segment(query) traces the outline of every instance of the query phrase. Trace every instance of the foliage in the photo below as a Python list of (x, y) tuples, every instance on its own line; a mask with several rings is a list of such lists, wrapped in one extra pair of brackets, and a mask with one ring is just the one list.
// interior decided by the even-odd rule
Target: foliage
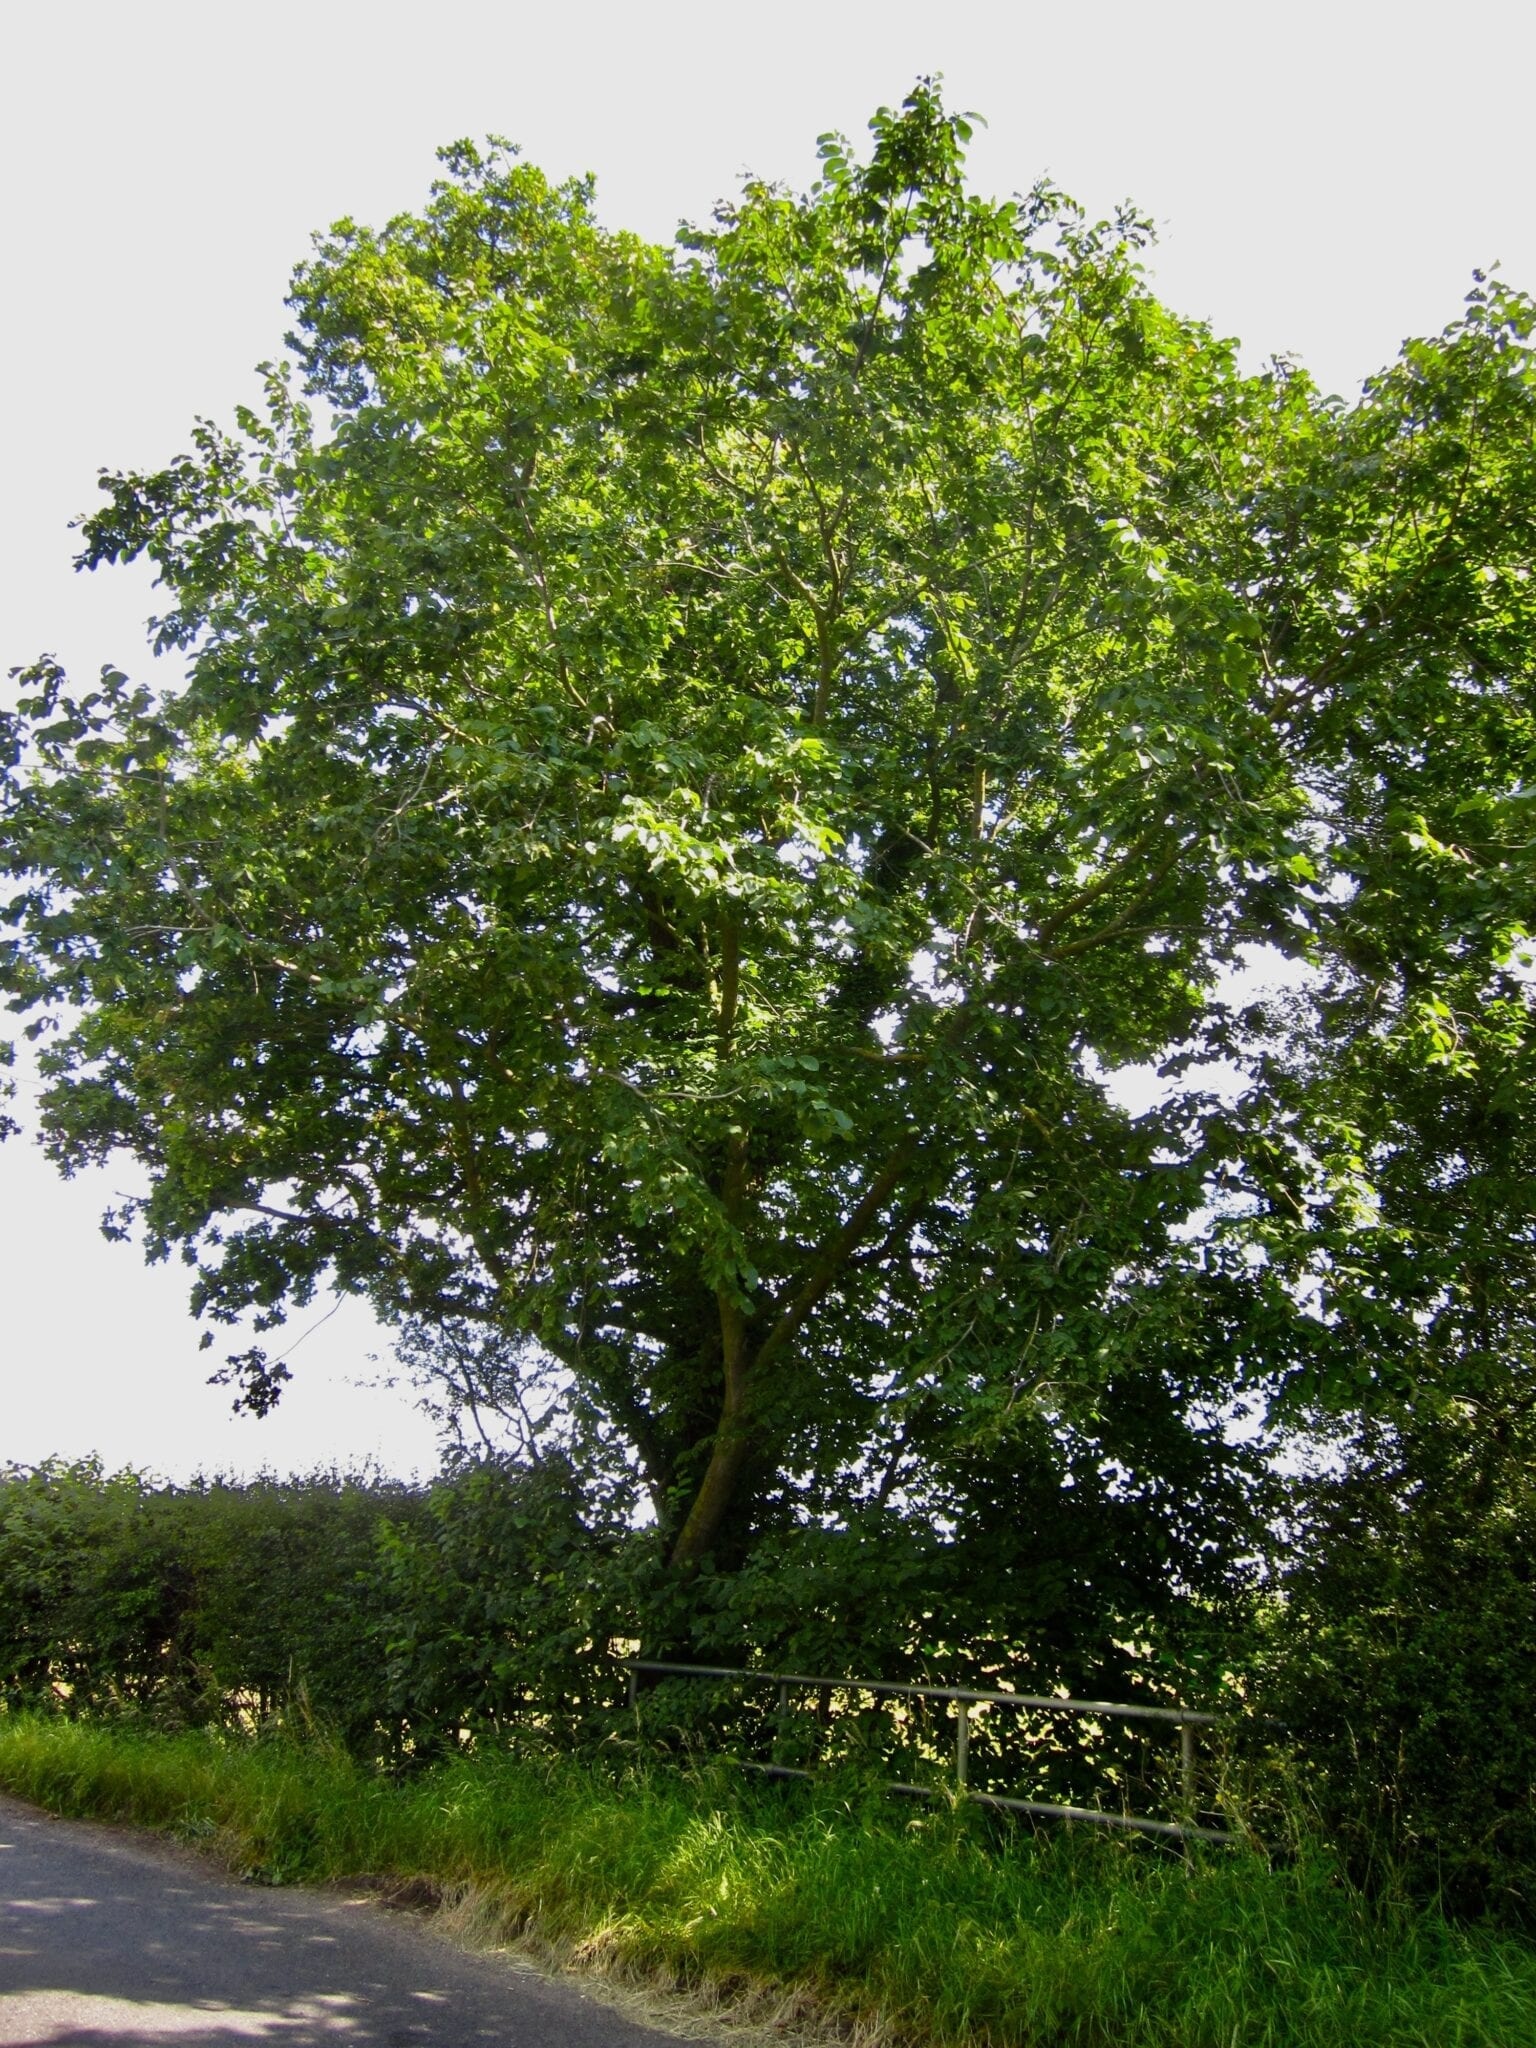
[[(155, 644), (186, 655), (186, 682), (70, 684), (44, 659), (4, 724), (0, 866), (15, 879), (1, 976), (43, 1037), (45, 1139), (64, 1168), (126, 1149), (147, 1167), (151, 1192), (118, 1222), (196, 1261), (199, 1308), (273, 1323), (326, 1279), (421, 1329), (484, 1330), (516, 1373), (549, 1374), (572, 1442), (605, 1443), (639, 1467), (676, 1562), (733, 1564), (794, 1521), (840, 1523), (873, 1501), (932, 1519), (966, 1458), (1089, 1457), (1116, 1406), (1141, 1410), (1133, 1486), (1171, 1493), (1192, 1425), (1245, 1387), (1362, 1402), (1462, 1289), (1455, 1233), (1378, 1260), (1402, 1075), (1527, 1064), (1531, 1022), (1513, 957), (1531, 903), (1533, 383), (1528, 301), (1480, 282), (1462, 318), (1342, 407), (1287, 364), (1245, 377), (1232, 347), (1157, 303), (1138, 274), (1139, 222), (1092, 223), (1049, 187), (997, 206), (964, 185), (965, 126), (925, 84), (874, 120), (868, 160), (828, 137), (820, 181), (802, 198), (757, 182), (668, 250), (601, 227), (585, 183), (553, 187), (507, 148), (452, 147), (426, 210), (374, 232), (343, 221), (295, 276), (293, 364), (270, 371), (265, 401), (156, 474), (107, 476), (81, 561), (148, 557), (167, 594)], [(1136, 1118), (1105, 1096), (1104, 1069), (1140, 1058), (1184, 1080)], [(1504, 1177), (1478, 1213), (1489, 1245), (1522, 1240), (1530, 1185)], [(1291, 1005), (1249, 1006), (1234, 974), (1260, 950), (1290, 966)], [(258, 1405), (278, 1390), (259, 1349), (236, 1360)], [(1236, 1060), (1246, 1079), (1234, 1102), (1208, 1088), (1209, 1061)]]
[[(0, 1505), (10, 1695), (224, 1720), (306, 1689), (354, 1746), (451, 1747), (462, 1729), (593, 1733), (600, 1645), (632, 1629), (659, 1646), (950, 1677), (1026, 1667), (1037, 1685), (1217, 1687), (1262, 1541), (1268, 1444), (1229, 1441), (1236, 1411), (1352, 1429), (1364, 1462), (1304, 1500), (1265, 1680), (1314, 1745), (1321, 1801), (1360, 1869), (1431, 1873), (1459, 1905), (1528, 1890), (1532, 1759), (1511, 1709), (1490, 1741), (1481, 1703), (1517, 1701), (1529, 1635), (1533, 1007), (1536, 308), (1494, 281), (1345, 405), (1282, 362), (1260, 374), (1146, 290), (1134, 217), (1094, 224), (1048, 186), (1000, 207), (965, 186), (965, 125), (924, 85), (875, 119), (866, 161), (831, 137), (809, 194), (754, 183), (668, 249), (604, 228), (585, 183), (553, 187), (506, 147), (453, 146), (426, 208), (376, 231), (341, 222), (294, 278), (292, 358), (268, 372), (264, 400), (156, 474), (107, 476), (81, 562), (148, 558), (166, 595), (154, 642), (175, 675), (76, 687), (45, 657), (0, 722), (0, 988), (38, 1043), (44, 1141), (63, 1169), (129, 1152), (149, 1187), (110, 1224), (196, 1266), (195, 1307), (262, 1335), (323, 1283), (369, 1298), (452, 1418), (514, 1417), (520, 1469), (467, 1468), (423, 1499), (360, 1490), (168, 1493), (59, 1468), (7, 1484)], [(287, 1377), (256, 1345), (224, 1366), (260, 1410)], [(1158, 1070), (1160, 1099), (1133, 1116), (1111, 1078), (1135, 1060)]]
[(57, 1687), (89, 1709), (105, 1703), (98, 1667), (110, 1671), (113, 1691), (127, 1702), (141, 1701), (170, 1662), (165, 1648), (178, 1620), (175, 1592), (141, 1526), (125, 1544), (124, 1531), (138, 1520), (143, 1490), (131, 1474), (105, 1476), (97, 1465), (7, 1473), (0, 1525), (4, 1546), (5, 1685), (8, 1706), (46, 1696)]
[[(1000, 1517), (948, 1536), (909, 1520), (783, 1531), (739, 1570), (677, 1583), (613, 1503), (604, 1520), (568, 1465), (465, 1464), (421, 1490), (336, 1478), (162, 1487), (86, 1464), (0, 1474), (0, 1697), (6, 1706), (163, 1727), (322, 1729), (353, 1756), (413, 1770), (470, 1742), (478, 1755), (602, 1754), (618, 1738), (932, 1784), (948, 1783), (953, 1730), (946, 1716), (838, 1696), (834, 1716), (807, 1690), (781, 1715), (773, 1689), (672, 1680), (641, 1696), (638, 1722), (620, 1712), (624, 1682), (611, 1661), (647, 1627), (667, 1631), (699, 1661), (1002, 1686), (1163, 1703), (1204, 1696), (1222, 1704), (1221, 1659), (1238, 1661), (1256, 1701), (1285, 1720), (1309, 1804), (1361, 1885), (1436, 1895), (1457, 1912), (1529, 1920), (1536, 1758), (1524, 1705), (1536, 1626), (1529, 1416), (1463, 1405), (1424, 1427), (1379, 1428), (1339, 1473), (1292, 1494), (1290, 1557), (1266, 1596), (1269, 1624), (1254, 1647), (1247, 1611), (1163, 1610), (1154, 1638), (1106, 1637), (1109, 1616), (1148, 1601), (1116, 1580), (1139, 1539), (1136, 1522), (1097, 1524), (1103, 1502), (1089, 1491), (1051, 1548), (1036, 1533), (1047, 1512), (1016, 1512), (1017, 1547), (993, 1554)], [(1164, 1731), (983, 1712), (971, 1728), (972, 1785), (1012, 1794), (1170, 1814), (1178, 1808), (1177, 1750)], [(1266, 1841), (1284, 1832), (1290, 1800), (1202, 1740), (1200, 1802), (1249, 1811)]]
[(284, 1711), (313, 1715), (368, 1754), (389, 1726), (391, 1701), (383, 1677), (388, 1611), (380, 1597), (376, 1553), (380, 1526), (404, 1529), (420, 1512), (410, 1488), (320, 1473), (302, 1481), (202, 1482), (186, 1488), (156, 1487), (131, 1471), (107, 1476), (96, 1463), (56, 1464), (0, 1473), (0, 1696), (10, 1705), (47, 1702), (78, 1716), (132, 1713), (170, 1724), (261, 1722)]
[(1513, 1407), (1497, 1382), (1477, 1402), (1463, 1395), (1436, 1412), (1373, 1428), (1338, 1467), (1299, 1490), (1293, 1552), (1265, 1661), (1265, 1690), (1288, 1722), (1329, 1832), (1366, 1883), (1386, 1872), (1462, 1912), (1495, 1910), (1528, 1926), (1536, 1921), (1536, 1731), (1529, 1709), (1530, 1675), (1536, 1661), (1536, 1440), (1528, 1401)]
[(544, 1947), (674, 1986), (678, 1980), (781, 2015), (788, 1996), (814, 2030), (946, 2048), (1218, 2048), (1258, 2040), (1279, 2048), (1415, 2048), (1427, 2041), (1504, 2048), (1536, 2032), (1536, 1959), (1524, 1943), (1451, 1927), (1433, 1911), (1370, 1904), (1312, 1850), (1282, 1870), (1245, 1851), (1190, 1861), (1096, 1838), (989, 1831), (963, 1816), (745, 1788), (726, 1779), (491, 1758), (448, 1764), (400, 1786), (362, 1772), (331, 1751), (186, 1738), (156, 1740), (0, 1715), (0, 1785), (64, 1811), (167, 1827), (215, 1844), (234, 1866), (271, 1883), (369, 1875), (419, 1895), (435, 1887), (460, 1899), (453, 1923), (501, 1938), (531, 1936)]
[[(1016, 1545), (984, 1556), (981, 1529), (947, 1537), (909, 1521), (783, 1532), (738, 1573), (706, 1573), (685, 1592), (661, 1573), (647, 1532), (630, 1527), (623, 1493), (603, 1505), (571, 1465), (556, 1457), (536, 1466), (462, 1462), (422, 1489), (337, 1478), (156, 1487), (137, 1475), (61, 1463), (0, 1474), (0, 1694), (10, 1706), (50, 1704), (76, 1716), (139, 1715), (160, 1726), (321, 1724), (357, 1756), (420, 1760), (471, 1740), (588, 1749), (611, 1736), (624, 1682), (611, 1663), (613, 1650), (658, 1627), (705, 1660), (936, 1679), (1018, 1682), (1017, 1638), (1036, 1643), (1031, 1683), (1165, 1696), (1200, 1675), (1189, 1618), (1165, 1610), (1162, 1662), (1148, 1661), (1143, 1643), (1103, 1641), (1107, 1617), (1153, 1604), (1146, 1587), (1126, 1586), (1118, 1555), (1137, 1538), (1136, 1525), (1101, 1524), (1095, 1494), (1049, 1546), (1027, 1522)], [(664, 1701), (664, 1726), (740, 1748), (764, 1735), (756, 1709), (688, 1685)], [(1038, 1761), (1004, 1732), (994, 1767), (1020, 1784)], [(1153, 1595), (1161, 1595), (1164, 1561), (1152, 1554), (1144, 1572)], [(990, 1746), (978, 1729), (978, 1769)]]
[[(1526, 1212), (1536, 1167), (1529, 1113), (1533, 1070), (1523, 969), (1515, 958), (1501, 991), (1467, 974), (1429, 1052), (1408, 1033), (1362, 1033), (1328, 1082), (1333, 1104), (1371, 1136), (1371, 1203), (1347, 1236), (1335, 1227), (1328, 1248), (1335, 1356), (1374, 1383), (1364, 1411), (1325, 1433), (1322, 1473), (1293, 1489), (1262, 1667), (1275, 1708), (1293, 1726), (1331, 1832), (1363, 1878), (1386, 1867), (1466, 1911), (1493, 1907), (1530, 1923), (1536, 1901), (1536, 1746), (1527, 1705), (1536, 1639), (1536, 1360), (1530, 1325), (1536, 1239)], [(1458, 878), (1434, 883), (1448, 918), (1466, 916), (1466, 897), (1498, 887), (1475, 860), (1441, 851), (1432, 864)], [(1426, 886), (1422, 862), (1405, 868), (1396, 885), (1405, 897)], [(1470, 787), (1460, 807), (1468, 821), (1487, 814), (1481, 794)]]
[(562, 1461), (523, 1470), (489, 1462), (468, 1465), (427, 1491), (424, 1514), (409, 1523), (382, 1524), (377, 1599), (387, 1623), (389, 1714), (409, 1731), (415, 1755), (458, 1742), (461, 1731), (494, 1741), (515, 1732), (523, 1745), (590, 1746), (610, 1725), (619, 1680), (607, 1656), (614, 1637), (628, 1637), (636, 1625), (636, 1542), (618, 1518), (595, 1516), (578, 1474)]

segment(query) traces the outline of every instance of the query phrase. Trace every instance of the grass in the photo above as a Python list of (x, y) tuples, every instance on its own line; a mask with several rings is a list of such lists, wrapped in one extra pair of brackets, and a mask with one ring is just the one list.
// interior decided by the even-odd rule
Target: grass
[(446, 1904), (500, 1940), (531, 1934), (558, 1954), (638, 1980), (702, 1988), (742, 2015), (793, 2014), (801, 2032), (936, 2048), (1515, 2048), (1536, 2041), (1536, 1950), (1508, 1935), (1454, 1926), (1433, 1910), (1364, 1900), (1316, 1853), (1276, 1869), (1255, 1853), (1215, 1852), (1188, 1862), (1143, 1844), (1076, 1833), (1003, 1831), (981, 1816), (741, 1783), (728, 1774), (470, 1757), (393, 1784), (323, 1745), (244, 1742), (214, 1735), (167, 1736), (0, 1714), (0, 1786), (59, 1813), (138, 1824), (204, 1840), (244, 1875), (271, 1883), (367, 1877)]

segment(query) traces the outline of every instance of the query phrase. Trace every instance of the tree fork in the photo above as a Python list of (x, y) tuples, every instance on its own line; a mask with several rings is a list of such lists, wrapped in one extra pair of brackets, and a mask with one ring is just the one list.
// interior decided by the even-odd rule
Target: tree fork
[(749, 1405), (754, 1377), (798, 1332), (849, 1265), (853, 1255), (881, 1209), (917, 1156), (919, 1143), (911, 1133), (898, 1142), (842, 1227), (822, 1246), (804, 1282), (780, 1312), (751, 1359), (747, 1354), (747, 1321), (737, 1301), (722, 1288), (719, 1292), (723, 1353), (724, 1394), (721, 1417), (705, 1472), (670, 1555), (673, 1567), (693, 1567), (707, 1555), (730, 1508), (752, 1447)]

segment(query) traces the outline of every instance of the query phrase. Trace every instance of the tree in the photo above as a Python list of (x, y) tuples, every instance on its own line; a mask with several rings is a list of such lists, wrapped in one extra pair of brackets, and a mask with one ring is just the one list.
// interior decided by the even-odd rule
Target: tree
[[(1140, 222), (1092, 223), (1048, 186), (999, 206), (965, 188), (965, 126), (926, 84), (874, 119), (868, 161), (824, 137), (820, 181), (800, 199), (758, 182), (669, 250), (600, 227), (585, 183), (552, 187), (507, 148), (452, 147), (427, 209), (375, 233), (344, 221), (295, 276), (292, 362), (269, 371), (264, 402), (157, 474), (107, 476), (81, 561), (150, 557), (168, 594), (154, 645), (186, 656), (185, 682), (137, 685), (115, 669), (82, 694), (40, 661), (6, 725), (7, 989), (45, 1025), (46, 1140), (64, 1167), (124, 1148), (147, 1166), (146, 1244), (196, 1261), (195, 1305), (217, 1322), (255, 1307), (269, 1327), (327, 1277), (401, 1321), (540, 1372), (553, 1359), (584, 1430), (637, 1460), (677, 1565), (739, 1558), (767, 1525), (861, 1501), (921, 1503), (936, 1460), (1140, 1416), (1140, 1447), (1219, 1442), (1218, 1407), (1244, 1385), (1361, 1386), (1372, 1368), (1333, 1307), (1389, 1136), (1359, 1079), (1383, 1047), (1434, 1059), (1457, 1005), (1499, 1003), (1522, 1042), (1530, 1029), (1514, 954), (1530, 897), (1532, 379), (1529, 302), (1482, 282), (1459, 320), (1344, 408), (1285, 363), (1245, 376), (1231, 345), (1159, 305), (1139, 274)], [(1257, 947), (1307, 968), (1311, 982), (1262, 1012), (1232, 979)], [(1167, 1097), (1136, 1117), (1105, 1093), (1108, 1068), (1162, 1061)], [(260, 1351), (243, 1360), (257, 1402), (276, 1391)], [(1221, 1060), (1245, 1076), (1235, 1104), (1208, 1083)], [(1381, 1321), (1416, 1313), (1387, 1288)]]

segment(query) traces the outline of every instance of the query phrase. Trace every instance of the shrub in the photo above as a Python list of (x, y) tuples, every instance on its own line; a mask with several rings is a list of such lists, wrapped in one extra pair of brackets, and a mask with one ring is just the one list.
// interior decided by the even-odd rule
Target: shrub
[(1464, 1913), (1489, 1911), (1536, 1921), (1536, 1718), (1530, 1709), (1536, 1664), (1536, 1434), (1527, 1412), (1460, 1401), (1435, 1416), (1370, 1431), (1355, 1445), (1345, 1473), (1313, 1481), (1298, 1491), (1299, 1526), (1282, 1604), (1274, 1612), (1264, 1680), (1271, 1702), (1290, 1726), (1322, 1816), (1359, 1879), (1402, 1881)]

